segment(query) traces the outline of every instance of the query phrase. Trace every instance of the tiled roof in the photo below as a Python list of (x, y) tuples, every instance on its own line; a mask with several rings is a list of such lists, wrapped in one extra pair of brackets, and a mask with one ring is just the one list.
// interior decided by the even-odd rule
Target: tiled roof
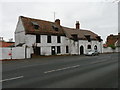
[(78, 37), (78, 39), (86, 40), (87, 38), (86, 39), (85, 35), (90, 35), (90, 39), (95, 40), (97, 40), (97, 38), (96, 38), (98, 35), (88, 30), (79, 29), (75, 29), (64, 27), (63, 28), (68, 38), (72, 38), (73, 37), (71, 36), (76, 34)]
[(14, 45), (14, 42), (8, 42), (0, 41), (0, 47), (9, 47)]
[[(73, 34), (77, 34), (79, 40), (80, 39), (84, 40), (88, 39), (84, 36), (86, 35), (90, 35), (90, 39), (94, 40), (98, 40), (99, 39), (95, 37), (98, 37), (98, 35), (88, 30), (78, 29), (69, 28), (65, 27), (62, 26), (57, 24), (58, 23), (43, 20), (30, 18), (26, 17), (20, 16), (21, 19), (24, 27), (25, 29), (26, 34), (45, 34), (60, 35), (66, 35), (67, 37), (72, 39), (73, 38), (72, 36)], [(35, 29), (34, 25), (36, 26), (40, 26), (38, 27), (40, 28), (36, 27), (38, 29)], [(56, 27), (58, 30), (55, 30)]]
[[(24, 27), (25, 29), (26, 34), (45, 34), (60, 35), (64, 35), (64, 33), (62, 27), (54, 22), (46, 21), (43, 20), (30, 18), (26, 17), (20, 16)], [(38, 29), (36, 29), (35, 30), (34, 25), (38, 25)], [(56, 27), (57, 29), (58, 30), (55, 29)]]

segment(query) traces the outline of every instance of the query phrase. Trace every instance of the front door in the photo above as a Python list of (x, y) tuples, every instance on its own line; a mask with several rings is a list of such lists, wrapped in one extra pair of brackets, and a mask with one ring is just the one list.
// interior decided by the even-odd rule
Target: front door
[(56, 54), (55, 46), (52, 46), (51, 49), (51, 54), (54, 55)]
[(82, 45), (80, 48), (80, 55), (83, 55), (84, 53), (84, 47)]
[(40, 55), (40, 47), (35, 47), (34, 52), (35, 55)]

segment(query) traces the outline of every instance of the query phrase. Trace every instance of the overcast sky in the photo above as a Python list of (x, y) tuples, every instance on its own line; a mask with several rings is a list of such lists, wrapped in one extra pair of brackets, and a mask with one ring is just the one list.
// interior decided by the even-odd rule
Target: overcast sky
[(111, 2), (114, 0), (38, 0), (4, 0), (0, 2), (0, 15), (1, 19), (0, 24), (1, 22), (2, 27), (0, 27), (0, 37), (4, 37), (5, 40), (7, 40), (11, 38), (14, 38), (14, 34), (18, 20), (19, 15), (20, 16), (24, 16), (32, 18), (40, 19), (54, 22), (54, 12), (56, 12), (55, 17), (56, 19), (60, 19), (61, 21), (61, 25), (64, 26), (68, 27), (75, 28), (75, 24), (77, 20), (78, 21), (80, 22), (80, 28), (90, 30), (97, 34), (101, 36), (105, 43), (105, 41), (107, 36), (111, 34), (115, 34), (115, 36), (118, 32), (118, 3)]

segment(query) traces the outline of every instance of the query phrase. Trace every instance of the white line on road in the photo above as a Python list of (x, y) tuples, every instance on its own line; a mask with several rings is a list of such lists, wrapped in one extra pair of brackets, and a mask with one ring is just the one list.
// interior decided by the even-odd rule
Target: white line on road
[(43, 73), (49, 73), (59, 71), (66, 70), (67, 69), (79, 67), (81, 65), (77, 65), (73, 66), (62, 68), (54, 70), (46, 71)]
[(25, 76), (20, 76), (18, 77), (10, 78), (8, 79), (0, 80), (0, 82), (8, 81), (18, 79), (23, 78)]

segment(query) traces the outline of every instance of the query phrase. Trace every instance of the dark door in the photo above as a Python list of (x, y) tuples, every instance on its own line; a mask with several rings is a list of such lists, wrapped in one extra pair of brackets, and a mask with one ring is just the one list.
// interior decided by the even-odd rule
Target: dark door
[(80, 55), (83, 55), (84, 53), (84, 47), (82, 45), (80, 48)]
[(35, 47), (34, 51), (35, 55), (40, 55), (40, 47)]
[(41, 42), (40, 35), (36, 35), (36, 43), (40, 43)]
[(53, 55), (57, 54), (55, 53), (56, 49), (55, 51), (55, 46), (52, 46), (51, 49), (51, 54)]

